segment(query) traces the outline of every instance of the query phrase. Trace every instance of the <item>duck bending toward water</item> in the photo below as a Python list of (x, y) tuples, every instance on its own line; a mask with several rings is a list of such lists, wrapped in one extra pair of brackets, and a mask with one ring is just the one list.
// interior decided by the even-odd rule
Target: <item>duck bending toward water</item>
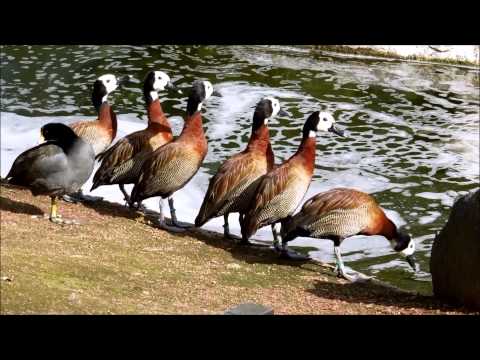
[[(197, 172), (201, 165), (207, 153), (207, 140), (203, 129), (201, 111), (203, 103), (212, 96), (222, 96), (214, 90), (212, 84), (208, 81), (194, 81), (187, 102), (187, 113), (183, 129), (179, 137), (151, 153), (144, 162), (131, 194), (130, 204), (142, 202), (146, 198), (160, 196), (159, 208), (160, 212), (158, 227), (173, 231), (181, 231), (181, 226), (178, 222), (172, 196), (175, 192), (184, 187)], [(171, 221), (174, 226), (168, 226), (165, 221), (163, 209), (163, 198), (168, 198), (171, 216)]]
[(60, 123), (48, 123), (41, 128), (41, 137), (46, 141), (18, 155), (6, 177), (8, 183), (29, 188), (33, 195), (47, 195), (51, 197), (50, 221), (57, 223), (72, 223), (62, 219), (57, 212), (57, 198), (62, 195), (77, 192), (88, 179), (93, 171), (94, 165), (94, 152), (92, 146), (76, 135), (70, 127)]
[(414, 255), (415, 244), (408, 234), (398, 229), (396, 225), (389, 219), (373, 197), (368, 194), (353, 189), (343, 188), (336, 188), (316, 195), (306, 201), (300, 212), (282, 222), (281, 233), (283, 250), (287, 243), (299, 236), (303, 237), (324, 238), (333, 241), (336, 261), (336, 270), (339, 276), (352, 281), (352, 277), (346, 273), (339, 248), (344, 239), (356, 235), (381, 235), (389, 240), (394, 250), (406, 256), (406, 260), (415, 271), (416, 267)]
[(265, 97), (258, 103), (254, 112), (250, 139), (247, 146), (244, 150), (225, 161), (211, 179), (201, 207), (195, 221), (195, 226), (200, 227), (214, 217), (224, 216), (224, 237), (232, 238), (229, 231), (228, 214), (236, 212), (242, 213), (250, 201), (259, 178), (273, 169), (274, 161), (274, 156), (270, 142), (268, 122), (277, 115), (286, 116), (286, 112), (281, 110), (279, 101), (271, 97)]
[(316, 133), (319, 131), (332, 132), (343, 137), (343, 131), (338, 128), (331, 113), (315, 111), (308, 117), (303, 128), (303, 136), (297, 152), (282, 164), (262, 177), (253, 195), (253, 199), (248, 205), (243, 218), (241, 220), (242, 242), (248, 245), (248, 239), (260, 228), (267, 225), (271, 225), (273, 236), (274, 247), (279, 251), (279, 243), (278, 236), (280, 229), (278, 224), (293, 214), (306, 193), (310, 184), (314, 170), (315, 160)]
[(150, 71), (145, 78), (143, 86), (143, 93), (147, 108), (148, 124), (146, 129), (134, 132), (121, 139), (103, 153), (97, 155), (97, 159), (101, 161), (101, 164), (94, 176), (93, 183), (90, 192), (102, 185), (107, 185), (118, 184), (128, 205), (130, 202), (130, 198), (124, 187), (125, 184), (133, 183), (136, 179), (143, 163), (147, 156), (160, 147), (173, 140), (173, 133), (169, 122), (163, 111), (160, 101), (158, 92), (167, 89), (181, 92), (171, 81), (169, 76), (165, 73), (161, 71)]

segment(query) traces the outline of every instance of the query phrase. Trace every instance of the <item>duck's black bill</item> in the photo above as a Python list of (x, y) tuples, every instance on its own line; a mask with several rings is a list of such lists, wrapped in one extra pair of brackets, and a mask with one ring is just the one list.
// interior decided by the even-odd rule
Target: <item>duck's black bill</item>
[(280, 109), (278, 113), (278, 116), (283, 116), (285, 117), (290, 115), (285, 111), (286, 110), (281, 109)]
[(327, 130), (330, 132), (335, 133), (335, 134), (343, 137), (345, 136), (344, 134), (344, 130), (343, 130), (339, 128), (334, 124), (332, 124), (332, 126)]
[(129, 75), (124, 75), (126, 76), (119, 77), (117, 81), (118, 81), (118, 86), (121, 86), (126, 84), (129, 83), (129, 82), (131, 78)]
[(212, 96), (221, 97), (223, 97), (218, 91), (214, 90), (212, 94)]
[(170, 82), (169, 81), (165, 87), (169, 90), (174, 91), (175, 91), (180, 94), (183, 94), (183, 91), (177, 87), (177, 86)]
[(414, 271), (417, 271), (416, 260), (414, 256), (415, 255), (408, 255), (410, 256), (406, 256), (406, 260), (410, 266), (411, 266)]

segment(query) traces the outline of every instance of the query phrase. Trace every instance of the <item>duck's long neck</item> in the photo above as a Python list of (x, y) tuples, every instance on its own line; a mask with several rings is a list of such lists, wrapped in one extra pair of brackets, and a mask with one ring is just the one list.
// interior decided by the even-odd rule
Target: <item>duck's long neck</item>
[(155, 128), (159, 127), (163, 128), (168, 127), (166, 128), (171, 128), (170, 124), (162, 109), (159, 98), (151, 102), (147, 105), (148, 127), (151, 128)]
[[(381, 216), (380, 225), (380, 229), (378, 233), (380, 235), (382, 235), (391, 241), (392, 239), (396, 238), (397, 232), (397, 228), (395, 224), (389, 219), (387, 218), (383, 212), (382, 212)], [(397, 244), (392, 244), (394, 248)]]
[[(252, 132), (247, 146), (247, 151), (257, 151), (265, 154), (268, 150), (270, 143), (269, 130), (267, 126), (262, 124), (259, 128), (252, 128)], [(270, 148), (271, 151), (271, 145)]]
[(187, 115), (187, 117), (185, 120), (184, 126), (180, 135), (178, 139), (192, 138), (196, 138), (200, 140), (205, 138), (205, 136), (203, 128), (201, 112), (197, 111), (191, 115)]
[(256, 152), (266, 157), (268, 172), (272, 169), (274, 165), (274, 156), (270, 141), (269, 132), (268, 128), (264, 123), (259, 127), (253, 127), (251, 135), (249, 141), (245, 150), (247, 152)]
[(316, 137), (310, 134), (303, 137), (303, 138), (296, 153), (291, 158), (301, 162), (304, 167), (309, 173), (313, 174), (314, 167), (315, 163), (316, 143)]
[(98, 121), (106, 128), (113, 131), (116, 135), (117, 127), (117, 119), (112, 107), (111, 107), (107, 101), (104, 101), (100, 106), (98, 112)]

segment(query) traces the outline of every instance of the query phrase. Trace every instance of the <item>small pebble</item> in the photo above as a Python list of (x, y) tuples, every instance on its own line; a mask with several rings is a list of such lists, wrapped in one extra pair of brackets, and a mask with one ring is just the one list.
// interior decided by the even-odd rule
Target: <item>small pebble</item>
[(232, 264), (228, 264), (227, 267), (229, 269), (240, 269), (241, 267), (240, 265), (235, 263), (230, 263)]

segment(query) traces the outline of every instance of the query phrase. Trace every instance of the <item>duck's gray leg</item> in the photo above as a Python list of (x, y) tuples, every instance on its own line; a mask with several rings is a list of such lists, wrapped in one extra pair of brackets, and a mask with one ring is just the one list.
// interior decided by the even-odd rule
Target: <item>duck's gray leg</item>
[(159, 212), (158, 223), (158, 227), (165, 230), (176, 233), (181, 233), (186, 231), (180, 227), (167, 225), (164, 214), (163, 204), (163, 200), (164, 199), (160, 198), (159, 203)]
[(279, 239), (280, 225), (279, 223), (275, 223), (271, 225), (271, 227), (273, 238), (273, 246), (275, 250), (279, 252), (283, 252), (284, 248), (287, 246), (283, 244), (283, 241), (281, 245)]
[(130, 198), (130, 197), (126, 191), (124, 185), (125, 184), (119, 184), (119, 187), (124, 196), (124, 198), (128, 205), (129, 204), (130, 204), (131, 199)]
[(337, 276), (343, 278), (352, 282), (356, 282), (356, 277), (353, 277), (347, 274), (341, 255), (340, 249), (339, 246), (334, 246), (334, 252), (336, 260), (336, 265), (334, 271), (337, 272)]
[(224, 226), (223, 224), (224, 230), (224, 237), (228, 238), (232, 237), (231, 236), (229, 229), (228, 216), (229, 214), (227, 213), (225, 214), (224, 215)]

